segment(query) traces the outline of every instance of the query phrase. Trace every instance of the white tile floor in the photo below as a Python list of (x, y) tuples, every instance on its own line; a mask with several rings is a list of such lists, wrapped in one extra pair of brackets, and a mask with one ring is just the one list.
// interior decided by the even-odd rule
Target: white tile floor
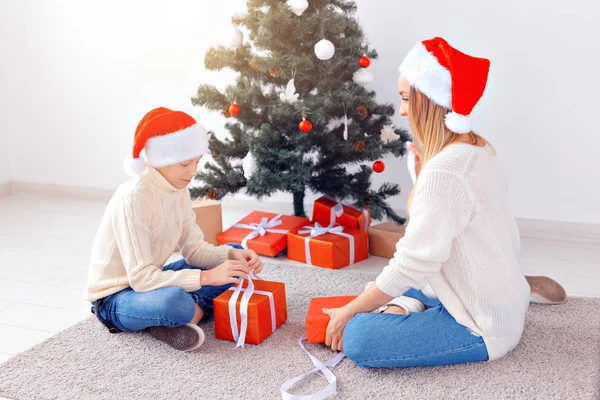
[[(105, 202), (55, 197), (44, 197), (20, 194), (0, 198), (0, 363), (85, 318), (90, 317), (90, 304), (84, 300), (84, 292), (88, 259), (95, 232), (104, 210)], [(544, 274), (559, 280), (571, 295), (600, 296), (600, 248), (596, 245), (534, 240), (525, 240), (523, 244), (523, 269), (526, 274)], [(257, 204), (230, 201), (224, 203), (224, 227), (230, 226), (254, 208)], [(360, 270), (379, 271), (387, 261), (376, 256), (348, 268)], [(264, 208), (275, 212), (290, 213), (285, 205), (270, 204)]]

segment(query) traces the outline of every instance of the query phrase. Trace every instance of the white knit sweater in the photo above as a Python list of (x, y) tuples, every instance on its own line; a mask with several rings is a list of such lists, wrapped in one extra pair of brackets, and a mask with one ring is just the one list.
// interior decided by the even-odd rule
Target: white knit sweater
[(108, 204), (93, 245), (88, 276), (87, 300), (94, 301), (129, 287), (138, 292), (144, 292), (171, 286), (178, 286), (189, 292), (200, 289), (200, 270), (162, 271), (163, 266), (178, 244), (187, 263), (191, 265), (211, 268), (227, 260), (230, 247), (226, 246), (217, 247), (204, 241), (202, 232), (196, 223), (196, 216), (192, 208), (189, 189), (175, 189), (155, 168), (149, 167), (145, 173), (122, 185), (116, 192)]
[(530, 288), (521, 271), (519, 263), (520, 241), (518, 229), (507, 202), (507, 183), (500, 164), (491, 146), (479, 147), (466, 144), (452, 144), (427, 163), (418, 178), (410, 211), (410, 220), (404, 236), (398, 243), (394, 257), (377, 278), (376, 285), (386, 294), (397, 297), (410, 288), (423, 289), (428, 283), (447, 310), (459, 323), (484, 339), (490, 360), (501, 358), (517, 345), (523, 332), (525, 316), (528, 307)]

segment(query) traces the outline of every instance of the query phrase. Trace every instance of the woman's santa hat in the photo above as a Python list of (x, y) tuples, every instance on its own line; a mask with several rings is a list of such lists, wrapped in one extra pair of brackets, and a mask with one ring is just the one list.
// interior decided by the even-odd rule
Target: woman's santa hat
[(416, 89), (428, 97), (435, 103), (451, 110), (445, 117), (445, 124), (452, 132), (464, 134), (472, 131), (470, 117), (471, 112), (483, 94), (486, 86), (490, 63), (488, 59), (472, 57), (459, 51), (452, 47), (442, 38), (437, 37), (417, 44), (404, 59), (400, 66), (400, 74)]
[(161, 107), (148, 112), (139, 123), (135, 132), (132, 158), (125, 160), (124, 165), (126, 171), (131, 175), (137, 175), (143, 173), (147, 163), (153, 167), (158, 168), (187, 161), (208, 153), (208, 135), (202, 126), (196, 122), (194, 118), (181, 111), (175, 111)]

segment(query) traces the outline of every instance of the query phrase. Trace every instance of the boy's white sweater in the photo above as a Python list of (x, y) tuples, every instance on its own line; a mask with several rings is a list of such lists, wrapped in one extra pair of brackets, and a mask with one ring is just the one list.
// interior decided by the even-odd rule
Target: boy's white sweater
[(187, 291), (194, 291), (200, 288), (201, 270), (163, 271), (162, 268), (178, 244), (187, 264), (209, 268), (216, 266), (227, 260), (230, 247), (226, 246), (217, 247), (204, 241), (202, 232), (196, 223), (196, 217), (192, 207), (189, 189), (175, 189), (155, 168), (149, 167), (145, 173), (120, 186), (108, 204), (96, 236), (92, 250), (88, 276), (87, 299), (91, 302), (130, 287), (139, 293), (170, 286), (178, 286)]

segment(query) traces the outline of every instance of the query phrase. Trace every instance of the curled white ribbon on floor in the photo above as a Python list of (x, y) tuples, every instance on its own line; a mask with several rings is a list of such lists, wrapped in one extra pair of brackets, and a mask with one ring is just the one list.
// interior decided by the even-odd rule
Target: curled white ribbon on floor
[[(280, 389), (283, 400), (319, 400), (324, 399), (336, 393), (337, 385), (337, 379), (333, 373), (328, 367), (333, 367), (339, 363), (346, 355), (342, 352), (338, 353), (337, 355), (327, 361), (323, 362), (315, 357), (306, 350), (302, 343), (303, 340), (307, 340), (307, 336), (305, 333), (298, 341), (300, 347), (307, 353), (315, 367), (314, 369), (307, 373), (290, 379), (282, 384)], [(325, 376), (329, 383), (324, 389), (310, 395), (298, 395), (290, 394), (288, 391), (292, 386), (301, 380), (319, 371), (321, 371)]]
[(287, 234), (289, 230), (271, 229), (282, 224), (284, 222), (279, 219), (284, 215), (279, 213), (277, 216), (270, 220), (266, 217), (263, 217), (259, 223), (241, 224), (236, 224), (232, 227), (247, 229), (250, 229), (251, 231), (248, 235), (244, 237), (241, 244), (243, 248), (247, 250), (248, 248), (247, 242), (254, 239), (259, 236), (265, 236), (267, 232), (272, 233), (276, 233)]
[(367, 231), (369, 224), (369, 211), (364, 208), (360, 208), (356, 206), (351, 202), (347, 200), (339, 200), (334, 197), (327, 195), (323, 196), (337, 204), (331, 209), (330, 218), (330, 225), (335, 225), (337, 218), (341, 217), (344, 213), (343, 205), (364, 213), (365, 219), (365, 225), (364, 230)]
[[(248, 287), (244, 288), (242, 287), (244, 279), (240, 277), (240, 281), (236, 288), (232, 287), (228, 289), (234, 291), (228, 303), (230, 322), (233, 338), (237, 343), (235, 348), (244, 347), (248, 323), (248, 307), (249, 301), (253, 294), (258, 294), (265, 295), (269, 298), (271, 317), (272, 332), (276, 331), (276, 320), (275, 307), (273, 293), (259, 290), (255, 290), (253, 279), (262, 280), (259, 276), (251, 272), (248, 276)], [(240, 304), (241, 325), (238, 333), (236, 314), (236, 304), (241, 292), (244, 292)]]
[(301, 230), (297, 233), (302, 234), (310, 234), (305, 239), (305, 246), (306, 264), (312, 265), (310, 250), (310, 240), (315, 237), (330, 233), (349, 238), (350, 247), (349, 245), (349, 255), (350, 265), (354, 264), (355, 256), (355, 246), (354, 237), (351, 235), (343, 232), (344, 227), (340, 226), (332, 226), (322, 227), (319, 223), (315, 223), (315, 226), (306, 226), (302, 227), (306, 230)]

